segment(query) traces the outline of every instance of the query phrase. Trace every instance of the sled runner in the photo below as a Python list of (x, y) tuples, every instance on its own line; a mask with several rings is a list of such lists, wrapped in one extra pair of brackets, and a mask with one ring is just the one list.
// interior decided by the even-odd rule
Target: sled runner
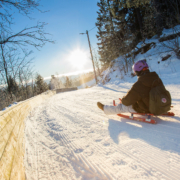
[[(128, 119), (138, 121), (152, 124), (156, 124), (157, 122), (155, 120), (151, 119), (151, 116), (155, 116), (152, 114), (138, 113), (131, 113), (131, 116), (126, 115), (122, 114), (117, 114), (118, 116)], [(159, 116), (172, 116), (176, 115), (172, 112), (168, 112), (166, 113)], [(138, 117), (134, 117), (135, 114), (140, 115), (146, 116), (146, 118)], [(115, 101), (114, 99), (113, 101), (113, 105), (116, 106)], [(121, 104), (121, 100), (119, 97), (120, 102)]]

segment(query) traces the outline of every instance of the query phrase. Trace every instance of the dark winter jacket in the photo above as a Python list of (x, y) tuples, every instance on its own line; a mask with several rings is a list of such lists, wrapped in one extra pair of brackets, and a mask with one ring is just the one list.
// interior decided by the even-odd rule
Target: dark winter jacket
[(159, 85), (163, 85), (162, 81), (161, 80), (157, 74), (156, 72), (152, 72), (146, 71), (143, 76), (138, 77), (138, 80), (132, 87), (128, 92), (122, 99), (122, 104), (126, 105), (127, 106), (132, 105), (134, 110), (138, 112), (139, 113), (149, 113), (149, 93), (152, 87)]

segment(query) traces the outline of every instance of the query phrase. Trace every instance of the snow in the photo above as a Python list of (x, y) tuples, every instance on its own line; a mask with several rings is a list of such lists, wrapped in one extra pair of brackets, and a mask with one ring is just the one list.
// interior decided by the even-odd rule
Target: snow
[(96, 84), (96, 83), (95, 79), (94, 79), (90, 81), (81, 85), (82, 86), (78, 86), (78, 89), (82, 89), (88, 87), (90, 87)]
[[(152, 118), (158, 121), (156, 125), (128, 120), (115, 115), (111, 116), (106, 116), (97, 106), (98, 101), (111, 106), (114, 99), (117, 103), (119, 98), (125, 95), (137, 79), (137, 77), (131, 77), (130, 72), (126, 75), (122, 75), (118, 68), (119, 57), (113, 67), (106, 70), (103, 74), (103, 78), (107, 77), (111, 80), (103, 85), (101, 80), (99, 84), (90, 88), (82, 89), (84, 87), (80, 87), (77, 91), (59, 93), (46, 100), (34, 110), (31, 113), (26, 120), (25, 137), (25, 156), (24, 160), (27, 180), (45, 179), (60, 180), (68, 179), (71, 180), (94, 180), (111, 179), (115, 180), (136, 179), (140, 179), (157, 180), (161, 179), (168, 180), (180, 180), (180, 123), (180, 69), (180, 61), (172, 51), (171, 56), (167, 61), (161, 61), (161, 57), (168, 54), (162, 44), (157, 42), (155, 47), (151, 49), (144, 54), (137, 55), (135, 61), (146, 57), (151, 71), (156, 71), (162, 79), (166, 87), (170, 91), (172, 98), (172, 110), (175, 114), (175, 117), (160, 116)], [(93, 85), (93, 81), (88, 83)]]
[(164, 27), (164, 29), (161, 36), (159, 37), (165, 37), (163, 36), (171, 35), (175, 33), (178, 33), (180, 30), (180, 25), (175, 26), (173, 29), (165, 29)]
[(97, 108), (96, 102), (99, 101), (108, 104), (112, 104), (112, 100), (123, 96), (129, 88), (130, 84), (121, 83), (117, 86), (112, 84), (69, 92), (56, 94), (38, 107), (29, 117), (26, 122), (26, 148), (25, 163), (27, 179), (172, 179), (179, 179), (180, 175), (180, 143), (180, 113), (178, 109), (180, 106), (180, 96), (179, 85), (169, 86), (168, 88), (171, 92), (173, 96), (173, 110), (176, 114), (176, 117), (157, 117), (153, 118), (159, 123), (157, 125), (145, 124), (146, 123), (135, 122), (114, 116), (106, 116), (102, 111)]

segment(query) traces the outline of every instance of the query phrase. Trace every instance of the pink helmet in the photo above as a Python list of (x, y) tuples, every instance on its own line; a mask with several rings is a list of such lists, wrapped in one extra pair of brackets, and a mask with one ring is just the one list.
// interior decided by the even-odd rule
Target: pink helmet
[[(142, 71), (143, 69), (146, 70), (146, 69), (149, 69), (149, 67), (148, 64), (146, 63), (146, 59), (140, 60), (136, 62), (132, 67), (132, 69), (133, 69), (134, 73), (139, 72), (139, 71)], [(145, 69), (144, 68), (145, 68)]]

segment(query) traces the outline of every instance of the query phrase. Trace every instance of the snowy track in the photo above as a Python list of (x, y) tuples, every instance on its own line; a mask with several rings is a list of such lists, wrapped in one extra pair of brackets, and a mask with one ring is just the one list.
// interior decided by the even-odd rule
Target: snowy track
[(157, 125), (148, 124), (126, 120), (117, 116), (106, 116), (102, 111), (97, 108), (97, 101), (108, 104), (112, 104), (112, 100), (123, 96), (127, 91), (131, 84), (123, 84), (119, 87), (98, 87), (70, 92), (60, 93), (47, 100), (43, 104), (33, 111), (26, 121), (26, 139), (26, 147), (25, 164), (27, 180), (37, 180), (41, 179), (56, 180), (62, 180), (67, 179), (71, 180), (82, 179), (91, 179), (95, 180), (100, 179), (116, 179), (120, 180), (129, 179), (163, 179), (176, 180), (180, 179), (180, 112), (178, 115), (178, 110), (180, 106), (180, 93), (177, 92), (179, 86), (169, 87), (173, 97), (175, 107), (174, 110), (178, 117), (155, 117), (158, 123)]

